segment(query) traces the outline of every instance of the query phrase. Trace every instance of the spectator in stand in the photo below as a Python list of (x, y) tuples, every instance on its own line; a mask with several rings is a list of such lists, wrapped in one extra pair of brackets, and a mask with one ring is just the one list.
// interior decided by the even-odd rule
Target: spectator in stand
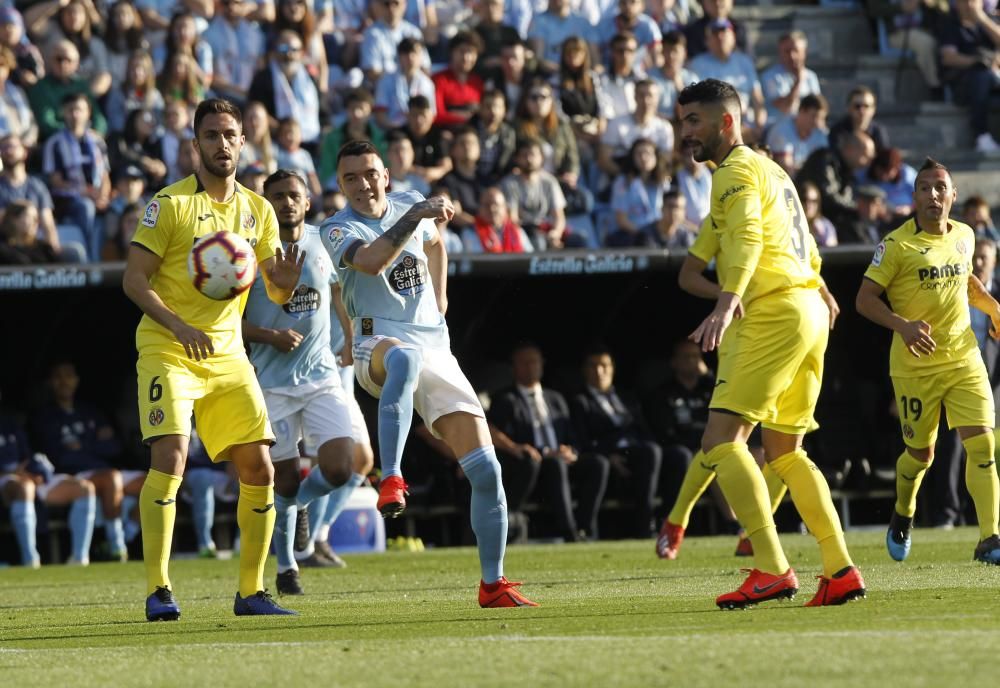
[[(608, 481), (609, 465), (607, 458), (579, 452), (568, 406), (562, 394), (541, 385), (544, 363), (540, 349), (532, 343), (517, 345), (511, 355), (515, 385), (495, 395), (488, 413), (491, 432), (502, 470), (509, 511), (520, 513), (525, 500), (538, 488), (538, 500), (541, 506), (552, 511), (556, 532), (569, 543), (597, 536), (597, 515)], [(577, 498), (577, 511), (573, 511), (573, 491)]]
[(245, 142), (241, 152), (239, 163), (240, 170), (254, 163), (260, 164), (268, 175), (278, 168), (274, 152), (274, 145), (271, 137), (268, 112), (263, 104), (258, 101), (250, 101), (243, 110), (243, 131), (245, 138)]
[(195, 15), (187, 11), (181, 11), (171, 16), (165, 42), (153, 50), (154, 65), (158, 74), (163, 72), (166, 66), (177, 53), (189, 56), (188, 66), (196, 81), (200, 91), (205, 92), (211, 87), (214, 73), (214, 60), (212, 46), (205, 40), (199, 36)]
[(329, 8), (333, 15), (332, 20), (333, 30), (323, 29), (323, 34), (329, 34), (327, 45), (329, 53), (328, 58), (331, 64), (341, 64), (349, 68), (358, 65), (358, 54), (365, 37), (364, 29), (371, 23), (368, 0), (338, 0), (334, 3), (329, 3)]
[(531, 252), (533, 248), (525, 232), (512, 219), (502, 190), (495, 186), (485, 187), (480, 196), (474, 226), (463, 230), (461, 237), (464, 249), (469, 253), (520, 253)]
[[(463, 252), (464, 248), (460, 236), (448, 226), (448, 222), (441, 218), (434, 222), (444, 243), (445, 251), (447, 255), (451, 255)], [(440, 182), (433, 186), (429, 197), (439, 197), (451, 200), (449, 189)]]
[[(142, 18), (131, 0), (118, 0), (111, 6), (108, 17), (108, 25), (104, 33), (104, 38), (108, 53), (108, 66), (112, 79), (112, 88), (127, 78), (129, 58), (134, 51), (149, 51), (149, 43), (145, 35)], [(155, 71), (150, 67), (151, 78), (155, 78)]]
[(448, 195), (455, 207), (454, 215), (448, 227), (459, 235), (467, 229), (471, 229), (475, 225), (481, 189), (485, 186), (485, 181), (478, 176), (478, 165), (480, 154), (480, 147), (478, 135), (475, 129), (467, 125), (455, 130), (450, 149), (452, 170), (439, 181), (448, 191)]
[(598, 164), (601, 170), (613, 178), (621, 173), (620, 161), (625, 159), (633, 143), (640, 138), (653, 142), (659, 154), (666, 155), (672, 154), (674, 147), (674, 132), (671, 123), (657, 115), (657, 110), (660, 99), (660, 87), (653, 79), (645, 79), (636, 84), (635, 95), (636, 107), (633, 113), (620, 116), (609, 121), (598, 152)]
[(680, 31), (690, 21), (690, 9), (688, 0), (646, 0), (646, 13), (656, 22), (664, 36), (671, 31)]
[(636, 66), (638, 44), (634, 35), (627, 31), (616, 35), (610, 42), (610, 57), (608, 70), (602, 73), (597, 91), (600, 115), (605, 121), (633, 113), (636, 107), (635, 94), (636, 83), (644, 78), (644, 73)]
[[(181, 179), (178, 162), (180, 152), (179, 150), (184, 140), (192, 137), (193, 133), (190, 127), (190, 120), (189, 111), (183, 101), (171, 99), (164, 104), (163, 128), (157, 157), (163, 161), (167, 168), (167, 175), (166, 184), (171, 184)], [(244, 120), (244, 133), (246, 136), (246, 124)], [(247, 149), (246, 143), (243, 150)]]
[(62, 100), (69, 94), (84, 94), (88, 100), (92, 114), (91, 125), (96, 132), (103, 135), (107, 132), (107, 124), (87, 81), (78, 74), (79, 54), (74, 44), (69, 41), (63, 40), (54, 43), (48, 50), (47, 74), (28, 93), (30, 103), (39, 127), (39, 141), (43, 142), (63, 127), (62, 113)]
[(235, 503), (239, 495), (238, 479), (231, 475), (230, 470), (231, 463), (214, 462), (210, 459), (198, 434), (193, 426), (181, 494), (191, 505), (192, 518), (199, 558), (214, 559), (218, 557), (216, 544), (212, 535), (212, 527), (214, 523), (215, 505), (217, 500), (227, 503)]
[[(190, 14), (193, 19), (198, 18), (199, 34), (216, 12), (216, 3), (211, 0), (157, 0), (132, 0), (141, 15), (148, 39), (155, 50), (168, 42), (173, 28), (171, 20), (178, 13)], [(240, 3), (239, 11), (247, 16), (259, 4), (272, 6), (271, 0), (249, 0), (244, 4)]]
[(953, 88), (956, 102), (969, 107), (976, 151), (982, 153), (992, 153), (1000, 151), (1000, 146), (989, 131), (990, 94), (1000, 87), (1000, 23), (984, 11), (983, 0), (954, 0), (955, 12), (942, 24), (939, 36), (939, 49), (943, 80)]
[(248, 18), (248, 13), (253, 10), (242, 0), (226, 0), (220, 4), (220, 11), (215, 14), (202, 37), (211, 48), (213, 60), (212, 79), (212, 89), (218, 97), (229, 99), (235, 103), (242, 104), (248, 100), (247, 93), (259, 65), (265, 54), (265, 41), (263, 33), (257, 23)]
[(494, 89), (486, 89), (482, 95), (478, 114), (469, 120), (469, 125), (475, 128), (480, 140), (480, 156), (477, 173), (480, 178), (491, 184), (495, 183), (505, 175), (508, 169), (516, 147), (516, 131), (506, 120), (507, 102), (503, 93)]
[(597, 26), (597, 43), (602, 51), (610, 50), (614, 37), (625, 32), (631, 33), (637, 43), (637, 52), (635, 58), (639, 64), (652, 66), (659, 63), (661, 47), (662, 35), (656, 22), (644, 12), (645, 8), (645, 0), (617, 0), (618, 13), (607, 17)]
[(501, 184), (512, 217), (526, 232), (536, 248), (542, 250), (563, 248), (568, 240), (573, 244), (580, 244), (575, 238), (571, 239), (567, 232), (565, 212), (566, 202), (558, 181), (554, 176), (542, 169), (543, 159), (542, 144), (536, 139), (523, 139), (518, 144), (515, 155), (515, 171), (504, 178)]
[(874, 140), (863, 131), (841, 135), (836, 146), (817, 150), (807, 159), (796, 177), (796, 184), (800, 186), (810, 181), (820, 190), (822, 214), (829, 218), (837, 229), (840, 243), (866, 243), (869, 239), (855, 234), (858, 215), (854, 187), (857, 172), (866, 169), (876, 154)]
[(16, 65), (13, 69), (10, 76), (17, 85), (24, 89), (34, 86), (45, 75), (44, 62), (41, 51), (29, 40), (25, 32), (23, 20), (19, 12), (12, 7), (2, 7), (0, 11), (0, 44), (10, 50), (15, 55)]
[(141, 109), (151, 113), (156, 121), (161, 121), (165, 101), (156, 86), (156, 77), (151, 56), (145, 50), (137, 50), (130, 55), (127, 62), (126, 75), (124, 79), (115, 83), (105, 100), (109, 133), (121, 132), (125, 129), (127, 116), (134, 111)]
[(498, 90), (503, 92), (508, 102), (519, 103), (525, 90), (531, 81), (541, 78), (535, 71), (527, 68), (527, 59), (526, 44), (519, 38), (501, 47), (500, 66), (485, 75), (484, 90)]
[(0, 136), (10, 134), (16, 135), (30, 147), (35, 145), (38, 135), (38, 128), (27, 97), (24, 92), (10, 77), (16, 67), (16, 59), (12, 51), (4, 46), (0, 46)]
[(889, 135), (887, 129), (875, 120), (877, 105), (877, 100), (873, 91), (868, 86), (860, 85), (851, 90), (847, 99), (848, 113), (830, 127), (828, 138), (830, 148), (838, 148), (840, 144), (839, 140), (843, 135), (855, 132), (861, 132), (867, 134), (873, 141), (876, 151), (883, 150), (890, 147)]
[(263, 195), (263, 190), (264, 182), (269, 175), (260, 163), (253, 163), (240, 170), (237, 176), (237, 181), (245, 187), (259, 195)]
[(465, 123), (477, 112), (484, 86), (482, 78), (473, 71), (482, 49), (482, 40), (476, 32), (460, 31), (449, 41), (449, 67), (433, 76), (436, 95), (436, 113), (434, 121), (435, 125), (445, 127), (455, 127)]
[(39, 229), (39, 212), (29, 201), (18, 200), (11, 203), (5, 207), (0, 224), (0, 263), (5, 264), (24, 265), (59, 262), (59, 256), (52, 246), (38, 237)]
[(828, 112), (827, 102), (822, 95), (811, 94), (803, 97), (794, 115), (780, 118), (769, 128), (766, 138), (766, 144), (771, 150), (773, 158), (793, 177), (812, 153), (817, 150), (828, 147), (826, 119)]
[(102, 238), (96, 215), (107, 208), (111, 188), (107, 155), (104, 141), (88, 126), (91, 117), (90, 102), (83, 93), (72, 93), (64, 97), (62, 115), (65, 126), (46, 141), (43, 153), (43, 170), (53, 195), (55, 216), (59, 222), (67, 221), (80, 229), (85, 236), (88, 260), (99, 260)]
[(686, 40), (683, 33), (675, 30), (663, 35), (663, 65), (658, 69), (650, 71), (649, 76), (659, 84), (661, 91), (661, 98), (657, 109), (660, 116), (673, 121), (676, 115), (676, 102), (677, 94), (686, 86), (699, 80), (698, 76), (684, 66), (687, 59)]
[[(322, 187), (312, 157), (306, 149), (302, 147), (301, 127), (298, 120), (291, 117), (280, 120), (276, 135), (275, 157), (279, 169), (287, 169), (295, 171), (307, 180), (309, 193), (313, 199), (319, 199), (322, 193)], [(368, 94), (369, 112), (370, 114), (370, 94)]]
[[(144, 207), (146, 203), (146, 176), (142, 169), (135, 165), (126, 165), (115, 168), (112, 176), (113, 182), (112, 196), (102, 222), (104, 229), (104, 244), (102, 248), (102, 260), (123, 260), (127, 252), (128, 243), (121, 244), (119, 237), (122, 221), (122, 216), (127, 208), (134, 206)], [(119, 245), (123, 245), (126, 250), (120, 253), (118, 251)]]
[(10, 416), (0, 412), (0, 497), (9, 510), (10, 522), (19, 546), (22, 566), (37, 569), (41, 563), (36, 541), (36, 533), (38, 522), (35, 506), (36, 498), (47, 506), (58, 507), (69, 506), (68, 523), (71, 536), (72, 555), (67, 563), (86, 565), (89, 561), (89, 553), (96, 503), (93, 483), (67, 475), (54, 475), (49, 461), (42, 455), (32, 455), (26, 435), (20, 425)]
[(912, 196), (917, 174), (917, 170), (904, 162), (902, 151), (897, 148), (889, 148), (877, 152), (863, 177), (861, 183), (874, 185), (882, 189), (886, 195), (885, 201), (889, 212), (897, 226), (906, 220), (912, 211)]
[(478, 7), (479, 19), (475, 26), (475, 31), (481, 39), (481, 44), (475, 69), (476, 73), (485, 79), (488, 74), (500, 69), (502, 62), (501, 52), (504, 47), (517, 43), (521, 44), (521, 36), (517, 28), (508, 24), (504, 23), (505, 0), (480, 0)]
[(763, 131), (767, 118), (763, 93), (752, 58), (746, 53), (737, 49), (736, 35), (733, 23), (728, 19), (718, 19), (704, 26), (705, 40), (708, 50), (691, 58), (687, 66), (702, 79), (713, 78), (727, 82), (735, 88), (739, 95), (742, 103), (744, 137), (755, 141)]
[(859, 237), (861, 242), (871, 245), (876, 245), (881, 242), (882, 237), (897, 226), (893, 221), (885, 203), (886, 195), (882, 189), (874, 185), (860, 185), (855, 193), (858, 218), (855, 223), (854, 230), (855, 235)]
[(130, 244), (136, 228), (143, 215), (145, 204), (129, 204), (124, 207), (120, 215), (110, 216), (116, 220), (116, 226), (106, 241), (102, 251), (102, 260), (107, 261), (122, 261), (126, 259)]
[(115, 465), (121, 453), (121, 444), (104, 415), (95, 407), (78, 399), (77, 392), (80, 381), (74, 363), (60, 359), (50, 366), (48, 384), (53, 399), (34, 415), (32, 426), (38, 445), (53, 464), (56, 472), (69, 474), (93, 483), (101, 508), (110, 558), (122, 561), (128, 560), (121, 514), (131, 509), (122, 503), (128, 494), (130, 505), (134, 505), (144, 480), (144, 473), (140, 471), (120, 471)]
[(838, 245), (838, 238), (836, 228), (831, 221), (822, 214), (821, 194), (819, 188), (812, 182), (801, 183), (799, 190), (801, 200), (810, 231), (818, 247), (830, 247)]
[(387, 152), (384, 132), (372, 121), (373, 99), (369, 90), (358, 88), (349, 92), (345, 100), (345, 108), (347, 117), (341, 126), (332, 129), (324, 136), (320, 152), (320, 178), (325, 185), (336, 181), (336, 165), (337, 155), (342, 145), (352, 140), (366, 140), (371, 142), (379, 152), (380, 156), (384, 159)]
[(525, 37), (534, 14), (543, 10), (544, 6), (544, 0), (508, 0), (505, 2), (506, 8), (504, 14), (504, 23), (515, 28), (519, 36)]
[[(653, 439), (645, 423), (638, 403), (628, 392), (622, 391), (614, 384), (615, 364), (610, 351), (604, 347), (596, 347), (587, 354), (583, 366), (584, 389), (572, 399), (571, 408), (579, 449), (607, 459), (610, 468), (611, 490), (632, 499), (637, 517), (628, 532), (632, 537), (646, 538), (655, 533), (653, 519), (654, 503), (658, 490), (663, 457), (661, 448)], [(683, 476), (687, 463), (682, 463), (679, 467), (671, 470)]]
[(988, 238), (1000, 242), (1000, 234), (994, 224), (991, 214), (991, 208), (982, 196), (973, 195), (968, 197), (962, 206), (962, 212), (961, 219), (975, 231), (977, 238)]
[(397, 67), (396, 58), (400, 41), (406, 37), (420, 41), (424, 38), (420, 29), (404, 19), (406, 8), (406, 0), (372, 0), (371, 7), (376, 17), (375, 21), (364, 30), (364, 37), (361, 46), (361, 55), (360, 66), (370, 84), (377, 84), (382, 75), (395, 71)]
[(71, 42), (78, 51), (78, 75), (88, 83), (91, 91), (99, 99), (108, 92), (112, 84), (109, 59), (107, 48), (99, 34), (102, 28), (102, 19), (92, 0), (49, 0), (32, 6), (26, 11), (25, 18), (29, 34), (36, 43), (51, 47), (64, 40)]
[(419, 95), (425, 96), (432, 105), (436, 100), (434, 83), (421, 68), (425, 53), (424, 46), (419, 39), (406, 37), (400, 41), (397, 49), (398, 67), (396, 71), (384, 75), (379, 79), (375, 92), (374, 106), (376, 121), (383, 130), (405, 126), (409, 100), (414, 96)]
[(205, 96), (205, 91), (199, 81), (197, 74), (197, 66), (193, 58), (183, 53), (176, 53), (168, 57), (163, 69), (157, 77), (157, 88), (165, 99), (179, 100), (185, 103), (191, 113), (197, 105)]
[(63, 245), (58, 234), (53, 211), (53, 202), (49, 190), (42, 179), (27, 173), (26, 164), (28, 153), (20, 138), (15, 135), (10, 134), (0, 138), (0, 161), (3, 169), (0, 173), (0, 214), (10, 203), (21, 200), (28, 201), (38, 212), (40, 222), (41, 238), (68, 262), (86, 262), (86, 249), (82, 244)]
[(943, 96), (939, 72), (938, 44), (936, 34), (944, 23), (950, 11), (948, 0), (866, 0), (867, 10), (871, 18), (885, 20), (889, 45), (895, 49), (912, 53), (915, 62), (932, 94), (932, 99), (941, 100)]
[(159, 158), (160, 142), (157, 133), (157, 120), (153, 113), (145, 109), (137, 109), (130, 112), (123, 131), (109, 137), (108, 143), (109, 169), (119, 169), (129, 165), (137, 166), (146, 176), (146, 180), (148, 188), (161, 188), (167, 173), (167, 165)]
[(442, 129), (434, 125), (434, 114), (429, 100), (423, 96), (415, 96), (410, 99), (406, 126), (402, 129), (409, 137), (413, 145), (415, 156), (414, 172), (422, 177), (432, 186), (451, 170), (451, 161), (447, 153), (447, 142)]
[(289, 30), (297, 35), (303, 47), (301, 60), (308, 73), (316, 84), (321, 100), (325, 99), (330, 81), (329, 68), (323, 37), (316, 24), (317, 20), (310, 2), (303, 0), (277, 0), (275, 21), (270, 27), (270, 35), (280, 40), (282, 32)]
[(596, 29), (582, 16), (573, 10), (573, 0), (548, 0), (547, 11), (533, 15), (527, 34), (528, 43), (539, 62), (540, 69), (551, 76), (560, 72), (562, 50), (566, 40), (575, 37), (590, 45), (589, 57), (596, 62), (598, 58)]
[(810, 95), (818, 96), (822, 94), (817, 74), (806, 66), (808, 47), (808, 41), (804, 32), (796, 30), (782, 35), (778, 43), (778, 61), (766, 70), (761, 77), (761, 83), (766, 104), (769, 123), (777, 123), (789, 116), (795, 115), (803, 98)]
[(388, 133), (387, 138), (388, 153), (386, 158), (390, 179), (391, 190), (395, 192), (414, 190), (426, 197), (430, 195), (430, 185), (421, 177), (413, 172), (414, 152), (412, 143), (405, 133), (400, 130), (393, 130)]
[[(303, 61), (303, 42), (295, 31), (286, 28), (277, 35), (276, 42), (266, 65), (254, 75), (248, 91), (248, 98), (262, 103), (272, 119), (272, 127), (278, 121), (290, 118), (298, 122), (301, 129), (302, 142), (309, 150), (316, 150), (320, 142), (321, 129), (319, 92)], [(368, 108), (370, 113), (371, 103), (370, 97)]]
[(558, 79), (559, 98), (563, 112), (570, 119), (580, 152), (582, 166), (585, 171), (590, 170), (596, 158), (596, 148), (606, 126), (606, 121), (602, 115), (602, 98), (599, 92), (600, 76), (591, 68), (590, 47), (584, 39), (577, 37), (570, 37), (563, 43)]
[(681, 164), (675, 175), (675, 185), (685, 197), (687, 220), (699, 228), (702, 222), (709, 214), (711, 201), (711, 173), (705, 164), (694, 160), (689, 151), (683, 151), (680, 156)]
[(665, 157), (659, 155), (656, 145), (650, 139), (638, 138), (632, 144), (622, 166), (623, 170), (615, 180), (612, 188), (611, 205), (615, 217), (616, 229), (604, 239), (607, 246), (614, 247), (644, 245), (663, 214), (663, 194), (670, 186), (670, 180), (666, 170)]
[(688, 52), (692, 58), (707, 51), (708, 47), (706, 41), (706, 27), (720, 19), (728, 20), (734, 27), (737, 48), (741, 51), (752, 56), (753, 48), (748, 39), (745, 27), (731, 17), (734, 1), (730, 0), (702, 0), (701, 4), (704, 12), (703, 16), (688, 24), (685, 28)]
[(658, 221), (650, 228), (644, 238), (644, 245), (652, 247), (673, 250), (684, 250), (693, 245), (699, 231), (699, 227), (690, 222), (686, 216), (686, 198), (678, 189), (670, 189), (663, 193), (662, 200), (662, 213)]
[(177, 167), (180, 180), (195, 173), (200, 166), (200, 159), (193, 145), (194, 137), (193, 135), (181, 140), (178, 150)]

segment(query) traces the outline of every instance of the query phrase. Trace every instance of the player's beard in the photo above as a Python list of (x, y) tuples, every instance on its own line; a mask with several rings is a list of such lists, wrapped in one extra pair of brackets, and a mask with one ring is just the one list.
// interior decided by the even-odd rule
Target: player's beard
[(234, 175), (236, 170), (235, 157), (231, 158), (232, 167), (228, 169), (222, 166), (212, 158), (213, 159), (203, 158), (201, 161), (203, 168), (209, 173), (221, 179), (224, 179), (233, 175)]
[(704, 141), (698, 141), (696, 147), (692, 147), (691, 152), (693, 159), (698, 162), (703, 163), (710, 161), (714, 159), (721, 143), (721, 135), (717, 133), (709, 137)]

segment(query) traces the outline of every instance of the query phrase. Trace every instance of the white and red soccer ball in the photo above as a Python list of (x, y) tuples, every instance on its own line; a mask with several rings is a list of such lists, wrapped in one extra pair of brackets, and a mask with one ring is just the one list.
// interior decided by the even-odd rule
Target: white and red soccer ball
[(226, 231), (221, 231), (198, 238), (189, 255), (188, 268), (193, 285), (206, 297), (221, 301), (232, 299), (251, 287), (256, 276), (257, 263), (254, 250), (245, 239), (234, 233)]

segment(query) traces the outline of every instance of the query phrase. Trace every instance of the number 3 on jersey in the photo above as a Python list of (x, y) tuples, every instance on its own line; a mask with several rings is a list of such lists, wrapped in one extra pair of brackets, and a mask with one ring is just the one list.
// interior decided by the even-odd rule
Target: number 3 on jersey
[(802, 261), (806, 261), (808, 257), (807, 239), (806, 234), (808, 230), (806, 226), (806, 219), (799, 199), (795, 191), (790, 188), (785, 188), (784, 193), (785, 200), (788, 211), (792, 219), (792, 225), (790, 229), (790, 236), (793, 249), (798, 258)]

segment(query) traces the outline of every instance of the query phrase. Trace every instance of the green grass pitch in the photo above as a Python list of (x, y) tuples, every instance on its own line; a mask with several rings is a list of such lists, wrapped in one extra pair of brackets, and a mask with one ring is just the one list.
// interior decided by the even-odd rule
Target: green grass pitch
[[(171, 574), (183, 615), (179, 622), (147, 624), (143, 618), (144, 579), (141, 563), (93, 565), (85, 569), (52, 566), (36, 571), (12, 568), (0, 571), (0, 682), (5, 686), (309, 686), (603, 686), (786, 686), (915, 687), (993, 684), (1000, 641), (1000, 569), (971, 561), (977, 533), (970, 528), (951, 531), (915, 530), (911, 560), (898, 565), (885, 554), (882, 532), (851, 532), (847, 539), (869, 587), (868, 599), (841, 607), (804, 609), (816, 588), (819, 555), (810, 536), (782, 536), (802, 586), (794, 602), (769, 602), (749, 611), (721, 612), (714, 606), (714, 595), (739, 587), (747, 561), (732, 557), (735, 538), (688, 538), (677, 562), (658, 561), (651, 541), (509, 548), (506, 569), (512, 580), (525, 580), (524, 592), (543, 606), (536, 609), (481, 610), (475, 602), (479, 568), (473, 548), (349, 556), (346, 570), (304, 570), (305, 597), (283, 599), (301, 617), (237, 618), (232, 615), (236, 561), (175, 561)], [(272, 558), (265, 573), (271, 586), (275, 570)]]

